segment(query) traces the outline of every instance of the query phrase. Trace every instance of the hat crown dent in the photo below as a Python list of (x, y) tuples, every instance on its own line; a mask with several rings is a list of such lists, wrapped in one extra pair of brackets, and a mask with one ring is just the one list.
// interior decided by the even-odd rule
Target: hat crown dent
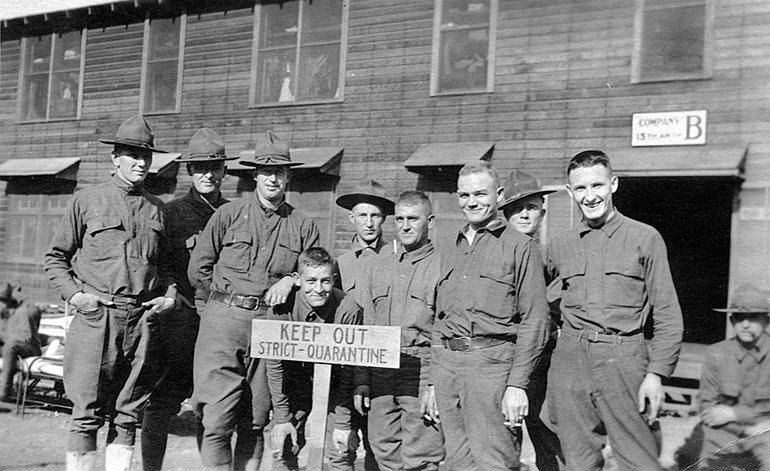
[(285, 157), (288, 161), (290, 158), (290, 153), (288, 144), (276, 134), (272, 130), (268, 130), (257, 142), (255, 146), (255, 158), (263, 157), (276, 158)]
[(766, 291), (762, 290), (751, 284), (743, 284), (738, 286), (732, 296), (729, 307), (725, 309), (715, 309), (719, 312), (754, 313), (765, 313), (770, 314), (770, 293)]
[(122, 140), (131, 141), (135, 141), (139, 143), (143, 143), (148, 147), (154, 147), (154, 132), (144, 117), (140, 115), (134, 115), (123, 122), (119, 127), (116, 133), (116, 141)]
[(504, 187), (508, 197), (512, 197), (526, 193), (535, 192), (542, 190), (536, 178), (525, 172), (518, 170), (514, 170), (510, 175), (510, 176)]
[(217, 133), (209, 128), (202, 128), (193, 135), (189, 144), (189, 152), (190, 156), (202, 156), (206, 157), (215, 156), (225, 156), (225, 143), (223, 138)]

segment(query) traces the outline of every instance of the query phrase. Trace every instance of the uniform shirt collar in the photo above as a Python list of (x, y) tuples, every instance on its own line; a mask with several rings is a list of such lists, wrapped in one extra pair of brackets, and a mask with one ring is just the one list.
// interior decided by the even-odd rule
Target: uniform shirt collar
[(593, 228), (587, 225), (585, 220), (581, 218), (581, 225), (579, 232), (581, 237), (592, 231), (601, 231), (611, 238), (621, 225), (625, 218), (617, 209), (614, 209), (614, 213), (611, 218), (598, 228)]
[(141, 193), (141, 185), (136, 186), (131, 184), (127, 182), (121, 178), (116, 174), (112, 178), (112, 182), (117, 188), (123, 192), (128, 195), (135, 195)]
[[(484, 227), (477, 230), (474, 238), (479, 237), (482, 233), (487, 232), (498, 238), (506, 228), (507, 224), (503, 218), (497, 217), (491, 221)], [(456, 239), (456, 244), (459, 244), (461, 240), (465, 239), (467, 240), (465, 235), (471, 226), (467, 223), (459, 232)]]
[(378, 237), (374, 242), (370, 244), (362, 245), (362, 241), (360, 239), (357, 234), (351, 239), (351, 248), (357, 258), (365, 251), (372, 251), (378, 254), (382, 248), (386, 245), (382, 239), (382, 236)]
[(264, 206), (257, 195), (256, 199), (259, 206), (264, 213), (268, 217), (273, 214), (276, 214), (282, 217), (288, 216), (291, 211), (292, 207), (291, 205), (287, 203), (285, 199), (275, 210)]
[(217, 190), (217, 196), (213, 202), (208, 201), (205, 197), (196, 190), (194, 186), (191, 186), (188, 196), (190, 198), (194, 205), (209, 208), (212, 210), (214, 210), (222, 204), (223, 197), (222, 196), (221, 191)]
[(424, 259), (435, 251), (435, 247), (430, 239), (426, 244), (415, 250), (411, 252), (407, 252), (404, 248), (403, 245), (399, 245), (398, 252), (398, 260), (403, 261), (405, 260), (415, 264)]
[(754, 358), (756, 362), (760, 362), (767, 354), (768, 350), (768, 342), (766, 339), (767, 335), (763, 333), (755, 346), (751, 349), (746, 349), (735, 336), (734, 339), (734, 346), (733, 353), (740, 363), (746, 356), (750, 355)]
[(297, 290), (295, 296), (294, 312), (296, 317), (299, 321), (310, 322), (316, 322), (320, 323), (332, 321), (334, 320), (329, 318), (334, 316), (334, 312), (330, 307), (330, 303), (333, 293), (329, 293), (326, 304), (319, 307), (314, 307), (310, 305), (305, 297)]

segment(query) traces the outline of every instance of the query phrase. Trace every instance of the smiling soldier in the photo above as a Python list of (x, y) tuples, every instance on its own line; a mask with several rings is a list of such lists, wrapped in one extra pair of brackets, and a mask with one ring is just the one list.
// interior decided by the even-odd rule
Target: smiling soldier
[[(546, 249), (546, 275), (549, 280), (560, 278), (562, 285), (561, 311), (563, 323), (549, 372), (547, 397), (551, 420), (555, 423), (568, 469), (582, 471), (601, 470), (604, 463), (602, 449), (608, 436), (615, 457), (621, 469), (660, 470), (658, 459), (659, 448), (649, 424), (655, 421), (664, 395), (661, 380), (672, 373), (678, 359), (683, 329), (681, 312), (669, 267), (664, 240), (654, 228), (624, 216), (613, 206), (613, 195), (618, 187), (618, 178), (613, 174), (607, 154), (590, 149), (576, 155), (569, 161), (567, 189), (582, 213), (581, 224), (554, 237)], [(644, 330), (653, 311), (652, 337), (648, 344), (644, 337)]]

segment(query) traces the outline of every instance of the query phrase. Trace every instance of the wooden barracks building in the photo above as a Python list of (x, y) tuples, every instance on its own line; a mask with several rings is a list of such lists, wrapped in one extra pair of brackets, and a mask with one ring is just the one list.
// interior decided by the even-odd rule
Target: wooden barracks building
[[(24, 1), (4, 0), (0, 6), (0, 260), (3, 278), (18, 283), (39, 300), (59, 302), (42, 269), (42, 256), (73, 192), (110, 178), (110, 149), (97, 139), (113, 136), (122, 120), (141, 112), (156, 129), (156, 144), (177, 154), (156, 155), (148, 186), (165, 200), (183, 194), (191, 183), (183, 168), (173, 162), (199, 127), (208, 126), (225, 136), (229, 154), (249, 155), (259, 134), (271, 128), (291, 143), (294, 159), (306, 162), (291, 182), (289, 200), (320, 224), (324, 243), (339, 253), (349, 248), (352, 233), (344, 211), (334, 206), (334, 199), (367, 177), (381, 181), (393, 198), (402, 190), (418, 188), (431, 193), (439, 223), (433, 238), (446, 245), (463, 221), (454, 194), (458, 166), (471, 159), (491, 159), (505, 176), (516, 167), (535, 175), (546, 187), (563, 188), (566, 161), (579, 151), (595, 147), (609, 153), (621, 181), (616, 200), (621, 212), (654, 225), (665, 238), (685, 318), (686, 342), (709, 343), (725, 337), (725, 319), (710, 310), (727, 305), (729, 289), (750, 281), (770, 290), (770, 28), (770, 2), (763, 0), (114, 0)], [(545, 236), (577, 222), (578, 213), (563, 191), (549, 197)], [(237, 162), (223, 185), (227, 198), (249, 197), (255, 183)]]

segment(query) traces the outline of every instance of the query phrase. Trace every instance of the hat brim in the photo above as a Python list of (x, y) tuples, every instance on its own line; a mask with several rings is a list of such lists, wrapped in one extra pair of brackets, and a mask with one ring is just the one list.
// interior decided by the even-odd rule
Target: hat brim
[(242, 165), (256, 168), (257, 167), (278, 166), (293, 167), (305, 164), (302, 162), (297, 162), (291, 161), (293, 162), (269, 163), (260, 163), (249, 161), (243, 161), (244, 160), (240, 161), (241, 166)]
[(133, 143), (128, 142), (119, 140), (112, 140), (100, 139), (99, 142), (110, 145), (120, 145), (142, 149), (149, 150), (153, 152), (164, 153), (169, 153), (169, 151), (159, 149), (148, 146), (143, 146), (137, 145)]
[(394, 215), (395, 204), (394, 202), (386, 198), (374, 195), (359, 193), (344, 194), (336, 199), (336, 204), (341, 207), (348, 210), (352, 210), (357, 204), (362, 203), (371, 204), (381, 208), (385, 215)]
[(518, 195), (508, 198), (500, 205), (499, 204), (499, 209), (502, 209), (504, 207), (526, 198), (537, 195), (544, 196), (548, 194), (554, 193), (558, 190), (539, 190), (537, 191), (529, 192)]
[(190, 157), (184, 158), (180, 157), (174, 160), (177, 162), (183, 163), (206, 162), (214, 162), (238, 160), (238, 157), (229, 157), (225, 156), (223, 157)]
[(711, 310), (722, 313), (728, 313), (749, 314), (765, 314), (770, 315), (770, 309), (736, 308), (716, 308)]

